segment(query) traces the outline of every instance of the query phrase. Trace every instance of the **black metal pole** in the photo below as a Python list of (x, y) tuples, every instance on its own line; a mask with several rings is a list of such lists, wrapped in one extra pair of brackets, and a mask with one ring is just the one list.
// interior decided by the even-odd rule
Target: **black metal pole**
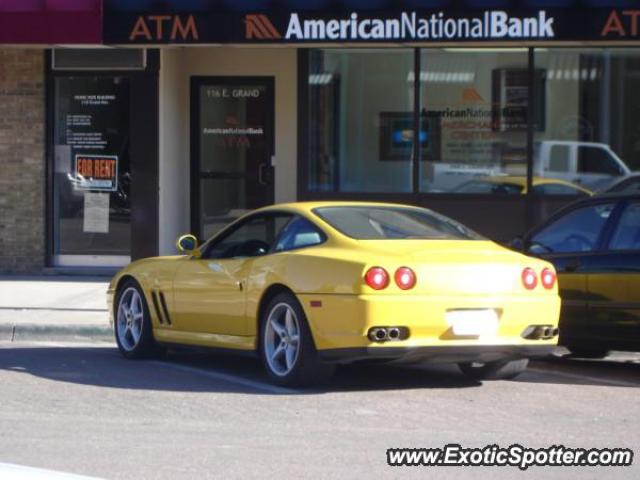
[(412, 170), (412, 191), (415, 197), (420, 191), (420, 163), (421, 153), (420, 136), (421, 126), (420, 103), (420, 92), (421, 84), (420, 80), (421, 58), (421, 52), (420, 48), (414, 48), (414, 124), (413, 147)]

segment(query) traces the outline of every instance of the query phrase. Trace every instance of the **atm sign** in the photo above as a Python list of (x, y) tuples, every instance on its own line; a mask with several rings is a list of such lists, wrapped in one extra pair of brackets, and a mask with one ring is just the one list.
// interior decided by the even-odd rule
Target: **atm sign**
[(113, 191), (117, 191), (118, 160), (118, 156), (96, 155), (83, 155), (79, 154), (75, 156), (75, 174), (73, 180), (75, 189), (84, 190)]

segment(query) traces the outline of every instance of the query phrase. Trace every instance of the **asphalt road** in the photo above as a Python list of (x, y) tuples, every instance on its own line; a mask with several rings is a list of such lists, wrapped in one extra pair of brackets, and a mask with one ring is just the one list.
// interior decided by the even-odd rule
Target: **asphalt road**
[(210, 355), (182, 354), (155, 361), (125, 361), (112, 346), (0, 344), (0, 462), (32, 466), (112, 479), (263, 478), (486, 478), (640, 478), (640, 458), (636, 458), (633, 467), (533, 467), (524, 472), (512, 467), (387, 467), (385, 450), (392, 447), (440, 447), (452, 442), (468, 447), (519, 444), (529, 447), (560, 445), (575, 447), (630, 447), (640, 455), (640, 356), (628, 355), (605, 361), (561, 360), (535, 363), (518, 380), (480, 383), (468, 380), (453, 367), (425, 367), (355, 366), (340, 368), (331, 386), (314, 390), (291, 390), (270, 386), (254, 359)]

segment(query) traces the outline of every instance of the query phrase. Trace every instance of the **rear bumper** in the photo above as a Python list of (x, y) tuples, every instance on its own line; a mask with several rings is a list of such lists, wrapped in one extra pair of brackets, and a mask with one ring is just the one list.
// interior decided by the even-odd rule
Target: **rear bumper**
[(526, 358), (543, 357), (551, 354), (558, 348), (553, 345), (533, 345), (531, 346), (471, 346), (457, 347), (443, 346), (417, 347), (372, 347), (333, 349), (319, 351), (320, 358), (326, 363), (351, 363), (361, 361), (373, 361), (377, 360), (392, 361), (399, 363), (445, 363), (488, 362), (504, 360), (514, 360)]
[[(424, 295), (340, 295), (304, 294), (298, 295), (310, 326), (316, 347), (319, 351), (360, 349), (360, 351), (375, 350), (380, 359), (385, 355), (376, 349), (392, 350), (397, 348), (446, 347), (458, 348), (475, 347), (494, 347), (499, 350), (515, 347), (553, 346), (557, 345), (557, 337), (545, 340), (531, 340), (523, 336), (526, 329), (535, 325), (557, 326), (560, 309), (560, 297), (553, 293), (539, 294), (481, 296), (477, 295), (428, 296)], [(447, 312), (452, 309), (494, 309), (500, 318), (496, 334), (477, 337), (456, 336), (447, 320)], [(379, 344), (370, 340), (367, 335), (372, 327), (393, 327), (405, 328), (410, 333), (406, 339)]]

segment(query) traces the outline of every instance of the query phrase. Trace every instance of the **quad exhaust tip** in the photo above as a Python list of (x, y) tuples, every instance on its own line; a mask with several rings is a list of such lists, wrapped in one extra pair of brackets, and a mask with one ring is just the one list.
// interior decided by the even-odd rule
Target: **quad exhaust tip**
[(379, 343), (390, 341), (397, 341), (402, 340), (409, 337), (408, 330), (404, 327), (373, 327), (369, 329), (368, 338), (372, 341)]
[(400, 337), (400, 332), (399, 328), (396, 327), (392, 327), (387, 330), (387, 336), (389, 340), (398, 340)]
[(551, 339), (559, 335), (559, 329), (550, 325), (531, 325), (525, 329), (522, 335), (525, 338), (529, 339), (542, 340), (546, 340)]

